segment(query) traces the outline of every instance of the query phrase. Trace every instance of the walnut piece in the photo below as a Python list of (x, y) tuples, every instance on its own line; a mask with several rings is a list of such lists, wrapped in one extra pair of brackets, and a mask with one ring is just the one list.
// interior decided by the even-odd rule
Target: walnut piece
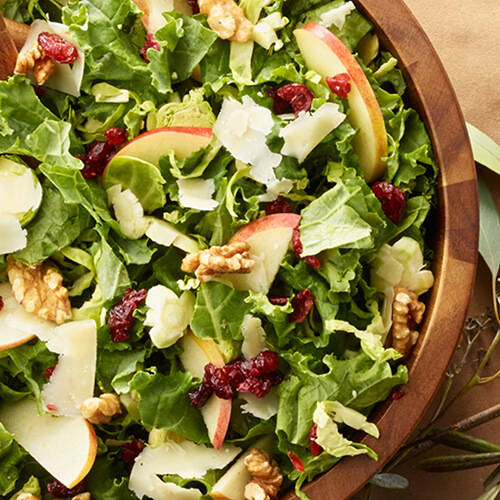
[(243, 9), (236, 4), (234, 0), (199, 0), (199, 4), (200, 12), (206, 16), (209, 25), (217, 34), (221, 39), (228, 39), (235, 42), (243, 43), (247, 42), (251, 39), (253, 30), (253, 25), (250, 20), (246, 17)]
[(419, 301), (417, 294), (402, 287), (396, 287), (393, 302), (393, 322), (391, 331), (392, 341), (392, 345), (403, 357), (407, 357), (410, 353), (412, 348), (417, 341), (419, 333), (415, 328), (422, 320), (426, 305)]
[(43, 85), (52, 75), (55, 69), (55, 65), (52, 59), (48, 56), (46, 54), (43, 48), (35, 41), (28, 51), (19, 53), (14, 71), (17, 74), (27, 74), (33, 71), (37, 85)]
[(122, 412), (119, 397), (113, 393), (105, 393), (97, 397), (89, 398), (84, 401), (81, 408), (81, 412), (84, 418), (88, 420), (90, 423), (97, 424), (104, 424), (109, 422), (112, 418), (114, 416)]
[(283, 479), (282, 473), (276, 463), (266, 451), (255, 448), (253, 448), (246, 457), (244, 463), (249, 473), (253, 476), (253, 480), (246, 485), (244, 492), (245, 499), (250, 500), (273, 500), (277, 498)]
[(248, 251), (250, 247), (247, 242), (240, 242), (229, 244), (221, 247), (216, 246), (187, 255), (183, 260), (181, 267), (182, 271), (190, 273), (194, 273), (200, 282), (205, 282), (210, 280), (216, 276), (226, 273), (250, 273), (255, 263), (249, 256)]
[(12, 293), (19, 303), (23, 305), (26, 310), (31, 313), (35, 313), (40, 318), (61, 324), (71, 317), (71, 306), (68, 295), (68, 290), (62, 285), (63, 279), (57, 270), (45, 262), (31, 267), (24, 264), (9, 256), (7, 259), (7, 271), (10, 282), (12, 286)]

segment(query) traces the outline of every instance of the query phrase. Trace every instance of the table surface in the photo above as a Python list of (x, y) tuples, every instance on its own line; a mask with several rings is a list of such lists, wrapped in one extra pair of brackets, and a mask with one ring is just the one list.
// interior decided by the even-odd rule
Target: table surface
[[(500, 144), (500, 0), (477, 0), (471, 4), (458, 0), (405, 0), (433, 44), (447, 71), (463, 111), (465, 120), (483, 131)], [(441, 500), (445, 499), (472, 500), (483, 494), (483, 483), (495, 466), (486, 467), (457, 472), (435, 473), (419, 471), (413, 465), (422, 458), (457, 453), (454, 449), (439, 445), (414, 460), (396, 467), (392, 472), (405, 476), (411, 484), (408, 488), (400, 491), (375, 488), (371, 491), (371, 500)], [(500, 379), (483, 386), (474, 388), (437, 423), (442, 426), (449, 425), (499, 403)], [(475, 287), (469, 310), (471, 316), (482, 313), (492, 302), (490, 288), (491, 278), (485, 263), (480, 259)], [(500, 418), (474, 428), (469, 434), (500, 444)], [(497, 201), (500, 206), (500, 178), (485, 169), (480, 169), (480, 175), (484, 175)], [(454, 384), (456, 390), (473, 375), (476, 364), (468, 363)], [(486, 371), (491, 375), (500, 369), (500, 349), (496, 350)], [(422, 423), (428, 422), (442, 396), (441, 389)], [(493, 336), (489, 332), (477, 347), (487, 347)], [(362, 491), (355, 498), (368, 498), (368, 491)], [(460, 358), (460, 352), (456, 352), (455, 362)]]

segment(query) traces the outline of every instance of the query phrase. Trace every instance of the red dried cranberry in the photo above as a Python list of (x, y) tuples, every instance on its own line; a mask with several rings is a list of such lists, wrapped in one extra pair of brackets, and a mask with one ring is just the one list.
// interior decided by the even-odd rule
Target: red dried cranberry
[(203, 382), (205, 385), (212, 389), (217, 396), (222, 399), (230, 399), (233, 397), (234, 393), (233, 387), (230, 385), (228, 377), (224, 369), (217, 367), (211, 363), (208, 363), (205, 367)]
[(405, 396), (405, 392), (401, 390), (402, 391), (397, 391), (393, 392), (391, 396), (393, 400), (398, 400)]
[(78, 52), (75, 46), (56, 34), (51, 34), (47, 32), (43, 32), (39, 34), (37, 39), (38, 43), (49, 57), (56, 62), (62, 64), (70, 64), (76, 61), (79, 56)]
[(260, 352), (257, 356), (250, 359), (249, 363), (251, 367), (251, 371), (250, 375), (268, 374), (278, 370), (278, 354), (273, 351), (268, 350)]
[(323, 448), (317, 443), (317, 424), (315, 424), (311, 427), (309, 435), (309, 442), (311, 451), (314, 456), (318, 456), (319, 455), (323, 452)]
[(57, 406), (53, 404), (46, 404), (45, 408), (46, 408), (47, 411), (52, 411), (50, 412), (57, 411)]
[(269, 215), (281, 213), (292, 213), (292, 209), (290, 205), (283, 196), (278, 196), (275, 200), (267, 203), (265, 209), (266, 215)]
[(187, 2), (191, 9), (193, 14), (198, 14), (200, 11), (199, 7), (198, 2), (197, 0), (187, 0)]
[(254, 394), (257, 398), (261, 398), (268, 394), (270, 390), (274, 385), (274, 377), (270, 374), (261, 374), (263, 375), (251, 376), (246, 378), (242, 383), (238, 385), (237, 390), (240, 392), (246, 392)]
[(82, 494), (85, 490), (85, 483), (82, 481), (72, 488), (68, 488), (56, 479), (53, 480), (53, 481), (47, 484), (47, 493), (61, 498), (70, 498), (77, 495)]
[(331, 91), (338, 96), (342, 98), (346, 98), (351, 90), (350, 78), (347, 73), (343, 73), (332, 77), (326, 77), (326, 81)]
[(133, 466), (136, 458), (141, 452), (145, 448), (145, 444), (140, 440), (134, 437), (131, 441), (126, 442), (122, 444), (121, 451), (121, 457), (122, 461), (131, 466)]
[(58, 364), (55, 364), (45, 370), (43, 373), (44, 377), (48, 379), (50, 379), (57, 365)]
[(4, 305), (3, 299), (0, 295), (0, 311), (3, 309)]
[(278, 97), (279, 97), (290, 104), (296, 116), (303, 111), (307, 111), (310, 109), (314, 96), (310, 90), (305, 85), (296, 83), (291, 83), (279, 88), (276, 92)]
[(104, 133), (104, 135), (110, 144), (114, 146), (119, 146), (127, 140), (128, 136), (128, 132), (121, 128), (117, 127), (113, 127), (108, 129)]
[(32, 84), (32, 86), (36, 95), (40, 98), (42, 98), (46, 93), (46, 89), (43, 87), (36, 85)]
[(302, 461), (294, 451), (288, 450), (287, 454), (291, 462), (295, 469), (299, 472), (304, 472), (305, 468), (305, 467)]
[(290, 103), (279, 96), (276, 89), (270, 88), (267, 92), (268, 96), (273, 100), (273, 112), (277, 115), (282, 114), (291, 108)]
[(236, 387), (245, 380), (245, 375), (243, 370), (245, 365), (243, 361), (236, 361), (232, 363), (225, 366), (224, 370), (228, 378), (228, 382), (232, 387)]
[(311, 291), (308, 288), (303, 290), (299, 291), (292, 301), (293, 312), (289, 316), (289, 320), (292, 322), (302, 323), (306, 318), (308, 314), (312, 308), (314, 301)]
[(84, 163), (84, 167), (81, 171), (84, 178), (89, 179), (94, 178), (102, 174), (105, 168), (114, 155), (115, 153), (115, 147), (108, 141), (95, 141), (90, 147), (86, 155), (75, 155)]
[(300, 230), (298, 226), (293, 229), (292, 238), (292, 243), (295, 256), (300, 260), (305, 260), (306, 264), (311, 267), (318, 269), (322, 266), (317, 256), (311, 256), (301, 257), (303, 250), (303, 246), (300, 239)]
[(133, 322), (133, 317), (132, 315), (135, 309), (146, 299), (147, 293), (145, 289), (138, 290), (126, 289), (122, 300), (110, 308), (108, 322), (110, 330), (111, 339), (115, 342), (123, 341), (129, 338), (129, 330)]
[(288, 300), (288, 298), (284, 296), (269, 296), (268, 299), (271, 304), (279, 306), (284, 306), (287, 304)]
[(383, 212), (390, 220), (396, 224), (400, 223), (403, 217), (406, 206), (406, 193), (402, 190), (391, 183), (387, 181), (380, 181), (373, 184), (372, 191), (381, 203)]
[(158, 42), (155, 39), (153, 34), (147, 34), (146, 37), (146, 41), (141, 49), (140, 53), (141, 53), (142, 57), (149, 63), (150, 62), (147, 56), (147, 51), (150, 47), (156, 50), (160, 50), (160, 46)]
[(212, 388), (207, 386), (202, 383), (198, 387), (191, 390), (188, 394), (188, 396), (190, 403), (194, 408), (199, 409), (205, 405), (214, 392)]

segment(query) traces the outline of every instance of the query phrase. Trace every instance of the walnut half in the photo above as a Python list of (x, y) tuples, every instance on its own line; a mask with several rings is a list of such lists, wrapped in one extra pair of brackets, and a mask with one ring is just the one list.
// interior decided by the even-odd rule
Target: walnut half
[(23, 305), (28, 312), (34, 313), (41, 318), (61, 324), (71, 317), (71, 306), (68, 295), (68, 290), (62, 285), (63, 279), (57, 270), (45, 262), (31, 267), (24, 264), (9, 256), (6, 261), (9, 280), (12, 286), (12, 293), (19, 303)]
[(253, 476), (253, 480), (246, 485), (244, 492), (245, 499), (250, 500), (273, 500), (277, 498), (283, 479), (282, 473), (276, 463), (266, 451), (255, 448), (253, 448), (246, 457), (244, 463), (249, 473)]
[(33, 71), (35, 78), (37, 85), (43, 85), (52, 75), (55, 69), (55, 65), (52, 59), (48, 56), (46, 54), (43, 48), (35, 41), (32, 46), (26, 51), (19, 54), (16, 63), (14, 71), (17, 74), (27, 74)]
[(200, 282), (205, 282), (210, 280), (216, 276), (226, 273), (251, 273), (255, 262), (249, 257), (248, 251), (250, 247), (247, 242), (239, 242), (220, 247), (216, 246), (187, 255), (183, 260), (181, 267), (182, 271), (190, 273), (194, 273)]
[(391, 331), (392, 345), (403, 357), (407, 357), (418, 339), (419, 333), (416, 329), (416, 325), (421, 323), (425, 309), (425, 304), (419, 301), (417, 294), (402, 287), (396, 287), (393, 303), (393, 322)]
[(104, 424), (109, 422), (113, 417), (121, 412), (120, 399), (115, 393), (105, 393), (97, 397), (86, 399), (83, 403), (81, 409), (82, 416), (91, 423), (96, 424)]

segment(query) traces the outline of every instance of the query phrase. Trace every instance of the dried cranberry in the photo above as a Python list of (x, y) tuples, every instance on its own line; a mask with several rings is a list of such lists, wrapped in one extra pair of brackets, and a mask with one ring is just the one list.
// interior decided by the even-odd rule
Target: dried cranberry
[(123, 341), (129, 338), (129, 330), (133, 322), (133, 317), (132, 315), (135, 309), (146, 299), (147, 293), (145, 289), (138, 290), (126, 289), (122, 300), (110, 308), (108, 322), (110, 329), (110, 334), (113, 341), (118, 342)]
[(140, 440), (136, 438), (131, 439), (133, 440), (123, 443), (121, 449), (121, 457), (122, 461), (131, 466), (133, 466), (136, 458), (141, 452), (145, 447), (144, 443)]
[(113, 127), (108, 129), (104, 133), (104, 135), (110, 144), (114, 146), (119, 146), (127, 140), (128, 136), (128, 132), (121, 128), (117, 127)]
[(278, 196), (275, 200), (267, 203), (265, 209), (266, 215), (269, 215), (281, 213), (292, 213), (292, 209), (290, 205), (283, 196)]
[(268, 350), (261, 352), (256, 356), (249, 360), (249, 364), (251, 368), (251, 373), (248, 374), (251, 375), (268, 374), (278, 370), (278, 354), (273, 351)]
[(292, 238), (292, 243), (295, 256), (300, 260), (305, 260), (308, 266), (318, 269), (322, 266), (317, 256), (311, 256), (301, 257), (303, 250), (303, 246), (301, 242), (300, 235), (300, 230), (298, 226), (293, 229)]
[(32, 86), (36, 95), (40, 98), (42, 98), (46, 93), (46, 89), (43, 87), (36, 85), (32, 84)]
[(45, 408), (46, 408), (47, 411), (52, 411), (50, 412), (57, 411), (57, 406), (53, 404), (46, 404)]
[(289, 109), (291, 109), (290, 103), (279, 96), (276, 89), (270, 88), (267, 92), (268, 96), (273, 100), (273, 112), (277, 115), (283, 114), (285, 112)]
[(225, 372), (224, 368), (217, 367), (211, 363), (208, 363), (205, 367), (203, 382), (205, 385), (212, 389), (217, 396), (222, 399), (230, 399), (233, 397), (234, 393), (233, 387), (230, 385), (227, 373)]
[(397, 400), (400, 399), (405, 396), (405, 392), (403, 391), (397, 391), (392, 393), (391, 397), (393, 400)]
[(390, 220), (396, 224), (400, 223), (403, 217), (406, 206), (406, 193), (402, 190), (391, 183), (387, 181), (380, 181), (373, 184), (372, 189), (373, 192), (380, 202), (384, 213)]
[(193, 14), (198, 14), (200, 11), (199, 7), (198, 2), (197, 0), (187, 0), (187, 2), (191, 9)]
[(257, 398), (261, 398), (268, 394), (271, 388), (275, 385), (274, 381), (274, 377), (270, 374), (262, 374), (260, 375), (247, 377), (242, 383), (237, 386), (237, 390), (240, 392), (246, 392), (254, 394)]
[(82, 481), (72, 488), (68, 488), (56, 479), (53, 480), (53, 481), (47, 484), (47, 493), (56, 496), (54, 497), (69, 498), (80, 494), (85, 491), (85, 483)]
[(245, 364), (241, 361), (236, 361), (232, 363), (225, 366), (224, 370), (228, 378), (228, 382), (232, 387), (236, 387), (240, 384), (245, 380), (245, 375), (244, 370)]
[(318, 456), (319, 455), (323, 452), (323, 448), (317, 443), (317, 424), (315, 424), (311, 427), (309, 435), (309, 442), (311, 451), (314, 456)]
[(279, 97), (290, 104), (296, 116), (303, 111), (307, 111), (310, 109), (314, 96), (310, 90), (305, 85), (296, 83), (291, 83), (279, 88), (276, 92), (278, 97)]
[(115, 153), (115, 147), (108, 141), (95, 141), (90, 147), (86, 155), (76, 155), (84, 164), (84, 167), (81, 171), (84, 178), (89, 179), (94, 178), (102, 174), (105, 168), (114, 155)]
[(146, 41), (141, 49), (140, 53), (141, 53), (142, 57), (149, 63), (150, 62), (147, 56), (147, 51), (150, 47), (156, 50), (160, 50), (160, 46), (158, 42), (155, 39), (153, 34), (147, 34), (146, 37)]
[(207, 386), (202, 383), (198, 387), (191, 390), (188, 394), (188, 396), (190, 403), (194, 408), (199, 409), (205, 405), (214, 392), (212, 388)]
[(294, 451), (288, 450), (287, 454), (291, 462), (295, 469), (299, 472), (304, 472), (305, 468), (305, 467), (302, 461)]
[(55, 364), (45, 370), (43, 373), (44, 377), (48, 379), (50, 379), (57, 365)]
[(303, 290), (299, 291), (292, 301), (293, 312), (288, 316), (290, 321), (293, 322), (302, 323), (306, 318), (308, 314), (312, 308), (314, 301), (311, 291), (308, 288)]
[(4, 305), (3, 299), (0, 295), (0, 311), (3, 309)]
[(332, 77), (326, 77), (326, 81), (331, 91), (338, 96), (342, 98), (346, 98), (351, 90), (350, 78), (347, 73), (343, 73)]
[(284, 306), (287, 304), (288, 300), (288, 298), (284, 296), (269, 296), (268, 299), (271, 304), (279, 306)]
[(37, 39), (38, 43), (49, 57), (56, 62), (62, 64), (70, 64), (76, 61), (79, 56), (78, 52), (75, 46), (56, 34), (52, 34), (47, 32), (41, 32)]

